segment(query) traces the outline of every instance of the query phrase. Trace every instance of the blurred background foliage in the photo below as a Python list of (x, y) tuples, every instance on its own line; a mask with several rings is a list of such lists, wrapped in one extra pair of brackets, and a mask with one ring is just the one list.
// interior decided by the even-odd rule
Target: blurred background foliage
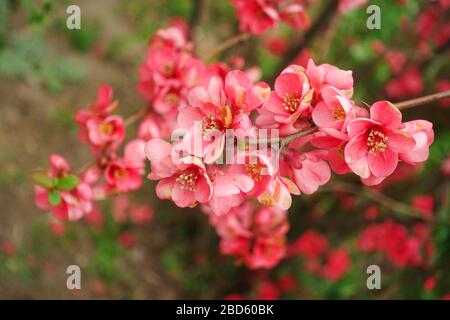
[[(410, 206), (414, 195), (431, 195), (435, 198), (433, 233), (435, 248), (432, 265), (429, 270), (414, 268), (395, 269), (382, 255), (361, 253), (355, 247), (355, 240), (369, 222), (362, 213), (374, 202), (366, 197), (324, 189), (315, 196), (297, 198), (289, 212), (291, 225), (289, 238), (294, 241), (306, 230), (313, 229), (325, 234), (333, 246), (344, 245), (350, 249), (352, 264), (344, 278), (334, 282), (305, 273), (302, 258), (287, 259), (271, 271), (251, 271), (219, 253), (217, 236), (204, 215), (195, 210), (181, 210), (168, 203), (154, 200), (154, 183), (147, 182), (142, 193), (130, 195), (131, 202), (151, 205), (155, 212), (154, 220), (143, 225), (116, 221), (114, 202), (101, 204), (103, 215), (95, 220), (59, 225), (33, 207), (33, 190), (27, 179), (27, 173), (37, 165), (46, 166), (46, 154), (57, 151), (82, 166), (88, 153), (77, 144), (73, 113), (93, 99), (97, 88), (103, 82), (111, 83), (121, 104), (121, 113), (130, 114), (144, 104), (136, 92), (137, 67), (143, 61), (149, 37), (174, 17), (182, 17), (189, 21), (197, 11), (196, 1), (159, 0), (99, 1), (76, 1), (82, 9), (82, 30), (67, 30), (65, 8), (74, 1), (28, 0), (0, 0), (0, 109), (4, 114), (0, 119), (0, 206), (0, 298), (222, 298), (234, 292), (249, 297), (261, 297), (267, 283), (274, 283), (287, 276), (295, 278), (296, 288), (281, 294), (283, 298), (320, 298), (331, 299), (354, 298), (408, 298), (433, 299), (450, 292), (450, 227), (449, 180), (442, 175), (442, 164), (450, 155), (449, 109), (435, 105), (405, 111), (406, 120), (421, 118), (434, 122), (437, 134), (428, 161), (419, 171), (392, 183), (384, 193)], [(369, 2), (380, 6), (382, 14), (382, 30), (367, 30), (365, 7), (331, 19), (331, 27), (311, 41), (307, 48), (318, 63), (329, 63), (354, 72), (356, 101), (369, 103), (387, 97), (385, 89), (387, 82), (394, 77), (389, 63), (374, 50), (374, 41), (381, 41), (384, 47), (404, 52), (410, 64), (419, 64), (424, 87), (422, 94), (433, 93), (438, 79), (447, 79), (450, 73), (448, 42), (443, 51), (433, 47), (434, 53), (423, 62), (417, 48), (417, 36), (401, 27), (405, 20), (412, 25), (430, 1), (376, 1)], [(238, 23), (230, 1), (207, 1), (196, 32), (197, 53), (203, 56), (223, 41), (238, 33)], [(258, 38), (254, 38), (222, 53), (224, 61), (235, 55), (247, 56), (245, 67), (260, 66), (264, 79), (270, 79), (284, 59), (267, 48), (266, 41), (272, 37), (282, 37), (288, 46), (299, 41), (303, 33), (282, 26)], [(79, 264), (83, 271), (83, 290), (70, 293), (65, 286), (65, 268), (71, 264)], [(371, 264), (381, 264), (383, 291), (369, 291), (366, 287), (366, 267)], [(417, 221), (409, 217), (396, 217), (392, 208), (380, 206), (377, 221), (393, 219), (411, 227)], [(438, 288), (434, 291), (425, 290), (424, 281), (432, 275), (438, 275)], [(309, 11), (313, 22), (325, 3), (319, 1)], [(349, 178), (346, 182), (358, 184), (357, 179)]]

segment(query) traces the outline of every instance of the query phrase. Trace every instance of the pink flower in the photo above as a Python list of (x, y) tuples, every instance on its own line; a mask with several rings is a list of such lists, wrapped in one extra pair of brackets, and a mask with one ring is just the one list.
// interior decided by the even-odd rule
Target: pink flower
[(291, 194), (298, 195), (300, 194), (300, 191), (295, 183), (294, 183), (289, 179), (280, 175), (275, 175), (269, 182), (266, 188), (257, 198), (260, 203), (264, 205), (269, 207), (273, 207), (282, 210), (288, 210), (292, 203), (292, 199)]
[(247, 74), (238, 70), (230, 71), (226, 76), (224, 89), (231, 104), (234, 108), (248, 112), (261, 107), (263, 103), (267, 100), (270, 94), (270, 87), (264, 82), (253, 84)]
[[(251, 122), (247, 115), (243, 113), (238, 114), (233, 109), (225, 94), (220, 79), (214, 77), (210, 82), (208, 88), (199, 87), (195, 88), (190, 92), (189, 97), (190, 105), (180, 110), (178, 117), (178, 122), (180, 127), (185, 130), (185, 134), (183, 138), (182, 148), (190, 154), (202, 159), (205, 163), (210, 164), (217, 160), (222, 154), (225, 142), (226, 130), (231, 129), (236, 130), (241, 129), (245, 130), (251, 128)], [(237, 99), (234, 101), (241, 101)]]
[(205, 166), (200, 159), (192, 156), (182, 158), (174, 162), (172, 159), (172, 148), (170, 144), (160, 139), (153, 139), (146, 143), (145, 151), (145, 155), (151, 162), (151, 172), (148, 178), (152, 180), (160, 180), (157, 185), (156, 190), (157, 196), (161, 199), (171, 199), (178, 207), (192, 207), (199, 203), (206, 203), (211, 199), (212, 193), (212, 184), (206, 170)]
[(254, 181), (245, 174), (235, 173), (229, 170), (227, 171), (216, 168), (209, 169), (209, 175), (212, 181), (213, 191), (212, 196), (208, 203), (215, 214), (224, 214), (230, 211), (234, 207), (239, 206), (245, 199), (245, 192), (251, 191), (254, 185)]
[(302, 192), (306, 194), (312, 194), (317, 190), (319, 186), (326, 184), (329, 180), (331, 176), (331, 172), (327, 163), (323, 160), (323, 156), (320, 150), (302, 153), (300, 151), (291, 148), (286, 151), (284, 157), (285, 161), (289, 168), (290, 175), (295, 183)]
[(307, 64), (306, 73), (310, 82), (311, 87), (314, 89), (315, 95), (321, 94), (323, 88), (330, 86), (342, 91), (347, 98), (351, 98), (353, 94), (353, 82), (352, 71), (348, 71), (342, 70), (334, 66), (328, 64), (324, 64), (316, 66), (314, 62), (311, 58)]
[(433, 213), (434, 201), (434, 197), (430, 195), (417, 195), (412, 198), (412, 206), (419, 211), (427, 218), (431, 218), (431, 217)]
[(223, 254), (232, 255), (236, 256), (239, 261), (245, 263), (250, 269), (265, 268), (273, 268), (285, 255), (285, 235), (288, 230), (288, 226), (286, 212), (280, 210), (268, 208), (263, 208), (253, 213), (253, 207), (249, 202), (241, 206), (233, 208), (227, 213), (223, 215), (210, 215), (210, 222), (215, 227), (218, 234), (221, 238), (220, 249)]
[(409, 68), (403, 73), (402, 78), (404, 88), (408, 96), (416, 96), (420, 95), (423, 91), (424, 90), (424, 86), (422, 76), (419, 70), (415, 67), (410, 67), (412, 68)]
[(2, 252), (7, 256), (12, 257), (16, 255), (16, 249), (13, 243), (9, 241), (3, 241), (1, 245)]
[(425, 281), (423, 285), (425, 291), (430, 292), (435, 288), (436, 284), (436, 276), (433, 275), (433, 276), (428, 277)]
[(450, 1), (448, 0), (439, 0), (438, 2), (440, 7), (442, 10), (446, 10), (450, 8)]
[(286, 40), (282, 37), (278, 36), (272, 36), (265, 41), (264, 45), (267, 50), (274, 55), (278, 56), (282, 56), (283, 55), (287, 52), (288, 48), (288, 44)]
[(367, 2), (367, 0), (339, 0), (338, 11), (341, 13), (346, 13), (351, 10), (355, 8), (364, 6)]
[(416, 144), (413, 137), (408, 133), (401, 130), (405, 127), (401, 122), (402, 115), (396, 107), (387, 101), (381, 101), (374, 104), (370, 109), (370, 119), (360, 118), (354, 120), (349, 124), (348, 131), (350, 140), (345, 148), (345, 160), (353, 172), (361, 177), (363, 180), (371, 178), (376, 179), (382, 179), (392, 174), (397, 166), (400, 153), (406, 153), (411, 151)]
[[(89, 213), (92, 209), (92, 191), (90, 185), (82, 180), (69, 187), (59, 187), (57, 183), (56, 186), (51, 186), (35, 185), (35, 203), (38, 208), (42, 210), (49, 210), (58, 218), (64, 220), (77, 220)], [(42, 174), (52, 181), (56, 179), (59, 181), (70, 174), (70, 167), (63, 157), (54, 154), (49, 157), (50, 168), (47, 172)], [(49, 199), (53, 199), (51, 204)]]
[(357, 244), (359, 249), (368, 252), (380, 251), (385, 253), (389, 259), (393, 262), (396, 267), (401, 268), (408, 266), (420, 266), (424, 261), (424, 256), (422, 252), (429, 237), (423, 229), (412, 236), (408, 236), (408, 233), (406, 227), (400, 224), (390, 221), (388, 221), (381, 224), (372, 224), (358, 237)]
[(142, 175), (144, 172), (144, 162), (145, 156), (144, 151), (145, 143), (143, 140), (135, 139), (130, 142), (126, 145), (123, 158), (114, 159), (108, 163), (105, 172), (105, 179), (109, 187), (120, 192), (126, 192), (138, 189), (142, 183)]
[(173, 114), (186, 105), (189, 90), (196, 86), (203, 85), (210, 77), (210, 73), (204, 63), (193, 56), (184, 31), (178, 26), (160, 30), (152, 40), (147, 55), (145, 63), (140, 66), (139, 71), (139, 77), (138, 90), (149, 103), (156, 112), (162, 115)]
[(117, 240), (120, 245), (125, 248), (131, 248), (135, 246), (136, 246), (137, 242), (135, 237), (132, 233), (124, 231), (118, 236)]
[(429, 155), (429, 146), (433, 143), (434, 139), (434, 132), (432, 128), (433, 124), (427, 121), (423, 120), (417, 120), (404, 123), (405, 127), (402, 131), (409, 133), (415, 141), (415, 145), (413, 149), (409, 150), (408, 152), (400, 153), (400, 159), (408, 163), (414, 165), (423, 162), (427, 160)]
[(87, 127), (88, 122), (97, 121), (95, 122), (100, 122), (111, 114), (118, 106), (118, 101), (112, 101), (113, 92), (111, 87), (105, 84), (104, 84), (98, 89), (96, 101), (92, 103), (89, 109), (83, 109), (78, 111), (75, 117), (75, 121), (79, 124), (80, 128), (79, 137), (82, 142), (87, 143), (91, 143), (89, 130)]
[(117, 102), (113, 102), (113, 92), (112, 88), (108, 85), (102, 84), (98, 90), (96, 99), (91, 105), (89, 109), (83, 109), (78, 112), (76, 118), (76, 122), (85, 122), (89, 118), (93, 116), (104, 117), (109, 115), (117, 108), (118, 104)]
[(344, 155), (345, 145), (346, 141), (342, 141), (337, 147), (333, 147), (328, 150), (328, 152), (324, 158), (326, 160), (327, 160), (331, 168), (335, 173), (340, 175), (345, 174), (351, 172), (351, 170), (345, 161), (345, 153)]
[(127, 217), (127, 211), (130, 205), (129, 199), (127, 195), (123, 194), (121, 194), (114, 198), (113, 207), (113, 218), (115, 222), (119, 223), (123, 223), (126, 221)]
[(330, 128), (345, 131), (346, 133), (347, 129), (348, 123), (357, 117), (359, 113), (363, 113), (354, 106), (353, 101), (349, 100), (342, 92), (332, 87), (325, 87), (322, 91), (322, 96), (323, 100), (318, 102), (315, 106), (312, 113), (312, 118), (315, 124), (320, 128)]
[(58, 236), (62, 236), (66, 234), (66, 229), (65, 222), (62, 220), (57, 219), (53, 217), (53, 218), (49, 220), (49, 229), (53, 234)]
[(326, 258), (326, 263), (323, 267), (321, 271), (321, 275), (326, 278), (332, 281), (336, 281), (343, 277), (347, 272), (351, 265), (351, 261), (347, 249), (338, 249), (329, 253)]
[(301, 254), (309, 258), (314, 258), (318, 257), (324, 253), (328, 248), (328, 240), (321, 234), (313, 230), (309, 230), (304, 233), (295, 241), (290, 245), (289, 250), (290, 254)]
[(258, 291), (258, 296), (255, 298), (258, 300), (278, 300), (279, 298), (280, 293), (277, 287), (277, 286), (272, 283), (268, 282), (264, 282), (259, 286)]
[(86, 122), (86, 126), (88, 135), (89, 142), (95, 149), (99, 149), (108, 148), (112, 150), (116, 150), (123, 140), (125, 136), (125, 128), (123, 118), (120, 116), (114, 115), (110, 115), (103, 119), (98, 118), (94, 118), (90, 119)]
[(253, 249), (247, 257), (246, 263), (250, 269), (263, 268), (271, 268), (278, 264), (281, 259), (284, 258), (286, 252), (285, 241), (285, 235), (289, 227), (286, 218), (286, 212), (284, 211), (272, 208), (262, 208), (255, 213), (254, 232), (256, 237)]
[(401, 51), (389, 50), (386, 54), (386, 59), (393, 74), (398, 74), (402, 71), (403, 67), (406, 62), (407, 58), (405, 54)]
[(263, 33), (267, 30), (274, 27), (279, 19), (279, 15), (275, 7), (275, 5), (272, 1), (260, 0), (232, 0), (232, 3), (236, 9), (239, 18), (241, 31), (249, 31), (254, 34), (258, 35)]
[(290, 291), (294, 289), (297, 285), (297, 281), (295, 277), (291, 275), (283, 275), (278, 279), (277, 284), (278, 288), (282, 291)]
[(308, 79), (302, 67), (295, 65), (291, 65), (282, 72), (275, 80), (275, 91), (272, 92), (269, 98), (264, 104), (257, 121), (257, 125), (266, 126), (277, 123), (286, 124), (293, 124), (299, 119), (309, 119), (312, 110), (311, 103), (313, 92), (310, 87)]
[(287, 5), (283, 8), (281, 8), (280, 13), (280, 19), (289, 24), (293, 27), (297, 29), (305, 30), (309, 28), (310, 24), (310, 20), (308, 15), (305, 10), (305, 9), (301, 4), (297, 3), (292, 3)]
[(158, 30), (155, 34), (150, 41), (151, 47), (172, 46), (178, 49), (184, 49), (189, 50), (191, 45), (188, 41), (189, 28), (186, 22), (182, 19), (178, 19), (176, 20), (172, 20), (168, 28)]
[(154, 217), (154, 210), (150, 207), (147, 205), (138, 205), (140, 206), (135, 206), (131, 208), (130, 212), (130, 216), (131, 220), (134, 224), (143, 224), (148, 223), (152, 221)]
[(92, 210), (85, 216), (86, 221), (91, 225), (95, 227), (100, 227), (103, 225), (104, 221), (104, 217), (102, 212), (98, 206), (94, 205)]

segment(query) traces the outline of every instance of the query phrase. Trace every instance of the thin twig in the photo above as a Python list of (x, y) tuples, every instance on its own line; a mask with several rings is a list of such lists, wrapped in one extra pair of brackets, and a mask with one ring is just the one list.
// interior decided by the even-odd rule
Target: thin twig
[(125, 119), (125, 125), (126, 127), (133, 124), (134, 123), (139, 120), (148, 112), (147, 108), (143, 108), (133, 114), (129, 117)]
[(449, 98), (450, 98), (450, 90), (445, 91), (437, 93), (405, 101), (397, 103), (394, 105), (399, 109), (406, 109), (431, 103), (435, 102), (442, 99)]
[(225, 41), (215, 48), (209, 53), (205, 56), (205, 61), (208, 61), (222, 52), (239, 43), (248, 39), (251, 35), (250, 33), (241, 33)]

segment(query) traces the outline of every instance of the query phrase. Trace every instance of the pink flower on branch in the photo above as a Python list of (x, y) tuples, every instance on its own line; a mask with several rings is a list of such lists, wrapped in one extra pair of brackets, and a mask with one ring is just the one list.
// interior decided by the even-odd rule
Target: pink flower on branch
[(402, 116), (399, 110), (393, 105), (385, 100), (374, 104), (370, 109), (370, 119), (362, 118), (355, 119), (349, 124), (348, 131), (350, 139), (345, 148), (345, 160), (353, 172), (361, 177), (364, 182), (370, 184), (375, 180), (383, 179), (393, 173), (398, 163), (400, 155), (409, 153), (415, 147), (416, 143), (412, 136), (407, 132), (403, 130), (406, 126), (401, 122)]

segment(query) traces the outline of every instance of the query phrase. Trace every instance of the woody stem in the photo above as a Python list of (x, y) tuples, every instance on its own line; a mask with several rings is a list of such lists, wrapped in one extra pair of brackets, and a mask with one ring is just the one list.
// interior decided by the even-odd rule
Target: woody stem
[(212, 58), (231, 47), (239, 43), (240, 42), (244, 41), (249, 38), (251, 34), (250, 33), (244, 32), (232, 37), (225, 41), (215, 48), (208, 54), (206, 56), (204, 60), (207, 61), (211, 60)]
[(132, 115), (125, 119), (125, 126), (127, 126), (131, 125), (142, 118), (148, 111), (148, 109), (147, 108), (143, 108), (138, 111), (132, 114)]
[(397, 103), (394, 105), (399, 109), (406, 109), (414, 107), (419, 106), (438, 101), (439, 100), (447, 98), (450, 98), (450, 90), (445, 91), (417, 98)]

